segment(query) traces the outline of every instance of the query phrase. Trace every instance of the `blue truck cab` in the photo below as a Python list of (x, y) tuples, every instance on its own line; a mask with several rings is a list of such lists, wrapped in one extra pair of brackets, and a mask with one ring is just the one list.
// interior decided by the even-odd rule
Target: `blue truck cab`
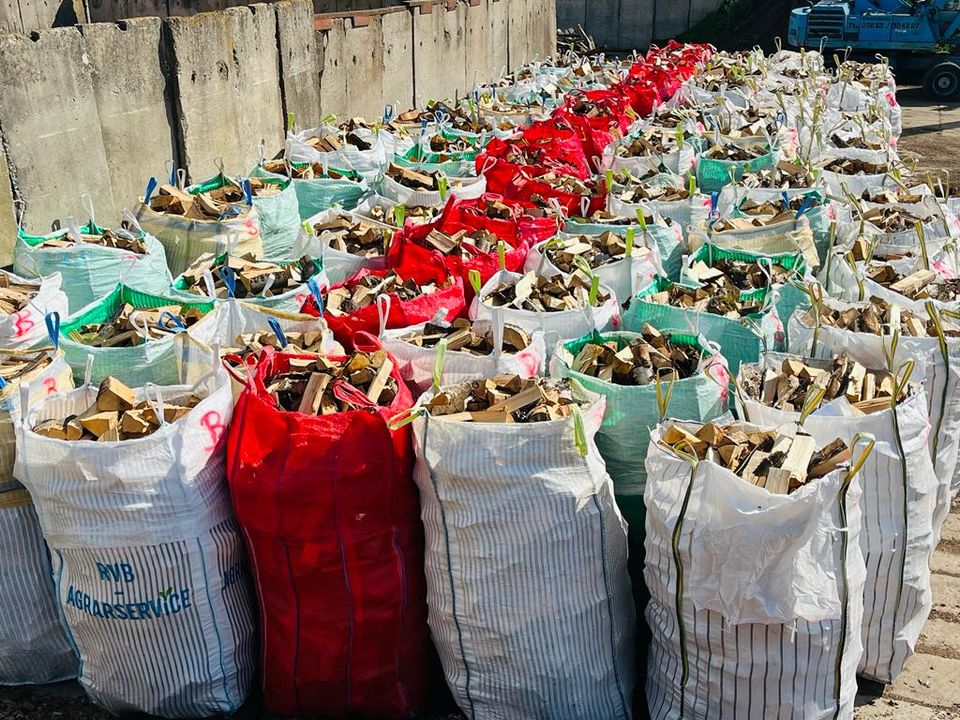
[(894, 69), (919, 71), (924, 73), (924, 86), (928, 93), (937, 99), (952, 100), (960, 96), (960, 66), (955, 48), (960, 34), (960, 0), (821, 0), (813, 5), (792, 10), (787, 34), (788, 42), (793, 47), (821, 48), (825, 51), (850, 51), (854, 56), (880, 53), (888, 56)]

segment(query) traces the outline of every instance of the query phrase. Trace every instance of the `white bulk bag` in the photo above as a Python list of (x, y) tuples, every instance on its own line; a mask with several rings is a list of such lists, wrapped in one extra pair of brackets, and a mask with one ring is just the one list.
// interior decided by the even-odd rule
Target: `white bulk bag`
[(740, 720), (766, 720), (774, 716), (820, 720), (851, 716), (857, 689), (856, 671), (861, 652), (860, 625), (863, 613), (864, 562), (857, 539), (861, 528), (859, 481), (855, 475), (847, 485), (845, 471), (837, 470), (789, 495), (774, 495), (747, 482), (718, 465), (705, 461), (693, 464), (658, 445), (664, 426), (653, 430), (646, 460), (646, 583), (652, 595), (645, 614), (652, 631), (646, 690), (652, 720), (730, 717)]
[(59, 272), (37, 279), (24, 278), (0, 269), (1, 274), (11, 282), (36, 287), (37, 293), (24, 308), (15, 313), (7, 315), (0, 314), (0, 350), (26, 350), (48, 339), (48, 332), (45, 320), (46, 315), (55, 312), (65, 317), (68, 312), (68, 300), (61, 287), (63, 278)]
[(386, 174), (383, 179), (378, 192), (392, 202), (414, 207), (431, 207), (442, 206), (450, 196), (462, 199), (475, 199), (481, 197), (486, 191), (486, 179), (484, 175), (475, 176), (449, 177), (447, 195), (443, 196), (437, 191), (418, 190), (404, 186)]
[(469, 316), (471, 320), (492, 320), (497, 310), (502, 310), (504, 323), (521, 328), (528, 333), (541, 331), (547, 344), (548, 355), (558, 340), (575, 339), (594, 331), (601, 331), (618, 328), (620, 324), (620, 308), (613, 291), (601, 285), (601, 289), (609, 294), (609, 299), (600, 306), (552, 312), (540, 312), (524, 310), (506, 306), (498, 308), (482, 303), (481, 299), (494, 290), (502, 280), (518, 280), (522, 275), (503, 270), (493, 275), (475, 296), (470, 307)]
[(582, 413), (583, 434), (576, 438), (576, 418), (527, 424), (464, 423), (426, 416), (414, 420), (416, 472), (426, 537), (426, 568), (429, 623), (448, 683), (459, 706), (474, 720), (607, 720), (630, 719), (634, 672), (634, 611), (627, 569), (627, 528), (613, 499), (613, 487), (593, 439), (603, 418), (604, 401), (591, 393)]
[[(495, 349), (492, 355), (482, 356), (459, 350), (446, 350), (440, 378), (440, 385), (455, 384), (478, 377), (491, 377), (500, 373), (516, 374), (525, 379), (544, 374), (546, 349), (542, 333), (533, 332), (529, 346), (518, 353), (502, 351), (503, 322), (495, 319), (491, 322), (479, 321), (475, 324), (475, 330), (481, 332), (488, 328), (493, 328)], [(400, 374), (417, 398), (431, 387), (439, 349), (416, 346), (401, 339), (406, 335), (424, 330), (424, 323), (412, 327), (381, 330), (380, 338), (384, 348), (391, 354), (397, 363)]]
[[(866, 562), (866, 573), (862, 635), (864, 650), (857, 674), (890, 684), (902, 671), (905, 661), (912, 654), (932, 606), (929, 563), (937, 543), (936, 519), (942, 518), (948, 508), (936, 506), (946, 496), (949, 479), (937, 480), (928, 449), (927, 398), (921, 386), (913, 385), (911, 396), (897, 406), (895, 422), (893, 409), (857, 416), (844, 397), (829, 403), (811, 413), (801, 425), (822, 446), (838, 437), (850, 445), (859, 431), (872, 434), (877, 444), (858, 474), (863, 492), (860, 503), (863, 519), (859, 542)], [(799, 423), (800, 413), (782, 411), (738, 395), (738, 407), (745, 419), (768, 427)], [(767, 354), (767, 367), (778, 368), (785, 355)]]
[[(642, 288), (649, 284), (656, 275), (666, 276), (657, 246), (647, 233), (637, 232), (630, 258), (624, 257), (593, 269), (602, 286), (610, 288), (619, 303), (625, 305)], [(564, 273), (549, 258), (546, 254), (547, 245), (553, 241), (549, 240), (535, 244), (528, 252), (524, 265), (524, 271), (550, 276)], [(566, 239), (575, 236), (568, 233), (560, 233), (559, 237)]]
[[(931, 426), (929, 445), (936, 474), (941, 480), (950, 479), (950, 495), (956, 495), (960, 488), (960, 468), (957, 461), (960, 444), (960, 338), (946, 337), (943, 341), (935, 337), (920, 338), (901, 335), (897, 344), (894, 361), (897, 366), (908, 360), (914, 360), (917, 367), (923, 369), (925, 391), (928, 403), (928, 416)], [(805, 322), (805, 311), (797, 310), (787, 323), (788, 345), (792, 353), (816, 357), (830, 357), (842, 353), (868, 367), (877, 365), (878, 360), (886, 357), (892, 342), (892, 337), (853, 332), (825, 325), (820, 327), (815, 348), (811, 349), (815, 329)], [(846, 303), (835, 300), (824, 300), (825, 304), (838, 309), (865, 307), (866, 303)], [(949, 503), (948, 498), (939, 498), (938, 507)]]
[(0, 616), (0, 686), (44, 684), (72, 679), (77, 676), (78, 660), (61, 623), (49, 558), (35, 510), (28, 491), (22, 489), (0, 492), (0, 607), (4, 608)]
[(0, 608), (0, 685), (39, 684), (76, 678), (77, 659), (62, 625), (56, 600), (50, 562), (32, 500), (13, 475), (16, 450), (15, 426), (20, 414), (20, 383), (29, 383), (31, 399), (37, 401), (49, 394), (73, 388), (72, 371), (59, 353), (49, 352), (37, 355), (51, 357), (51, 363), (23, 375), (0, 390)]
[(40, 436), (30, 429), (39, 421), (81, 413), (94, 404), (98, 388), (87, 385), (65, 394), (56, 394), (25, 413), (17, 427), (17, 459), (14, 475), (29, 489), (35, 501), (45, 539), (51, 549), (58, 600), (81, 660), (80, 682), (93, 700), (113, 713), (141, 712), (167, 717), (192, 717), (235, 712), (244, 702), (256, 670), (253, 608), (242, 541), (233, 516), (225, 480), (226, 429), (232, 413), (232, 393), (223, 373), (211, 373), (195, 386), (139, 388), (138, 399), (175, 402), (195, 393), (203, 398), (187, 415), (146, 437), (118, 442), (62, 441)]
[[(371, 145), (370, 149), (362, 150), (346, 142), (340, 129), (333, 125), (325, 125), (298, 132), (288, 132), (286, 140), (286, 156), (291, 162), (317, 164), (337, 168), (344, 167), (356, 171), (370, 182), (385, 171), (392, 154), (388, 155), (381, 135), (368, 129), (358, 128), (356, 134)], [(307, 140), (313, 137), (323, 137), (329, 135), (337, 137), (341, 143), (340, 149), (330, 152), (323, 152), (308, 144)]]
[(392, 234), (397, 229), (361, 215), (358, 208), (353, 212), (337, 208), (331, 208), (315, 215), (304, 222), (312, 228), (309, 235), (304, 231), (300, 232), (292, 257), (301, 257), (305, 255), (322, 258), (324, 271), (330, 285), (334, 286), (342, 283), (353, 276), (362, 269), (366, 268), (379, 270), (387, 267), (386, 253), (378, 257), (367, 258), (338, 250), (330, 247), (329, 242), (323, 240), (312, 231), (313, 227), (341, 217), (351, 222), (363, 221)]

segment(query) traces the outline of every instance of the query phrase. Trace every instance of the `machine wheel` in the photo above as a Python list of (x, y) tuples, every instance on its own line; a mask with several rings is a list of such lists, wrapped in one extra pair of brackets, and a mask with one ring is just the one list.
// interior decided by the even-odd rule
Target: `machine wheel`
[(927, 95), (934, 99), (941, 100), (956, 100), (960, 94), (960, 66), (952, 62), (942, 62), (933, 66), (925, 73), (923, 83)]

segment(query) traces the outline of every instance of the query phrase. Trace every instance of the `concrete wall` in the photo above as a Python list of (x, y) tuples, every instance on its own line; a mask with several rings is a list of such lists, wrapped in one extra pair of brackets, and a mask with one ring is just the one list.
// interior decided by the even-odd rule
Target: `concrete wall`
[(594, 39), (599, 48), (615, 50), (645, 50), (651, 42), (665, 40), (685, 32), (720, 7), (724, 0), (556, 0), (556, 12), (557, 24), (563, 28), (581, 25)]
[[(388, 103), (403, 111), (419, 100), (453, 97), (515, 65), (555, 52), (555, 0), (412, 0), (406, 7), (388, 7), (343, 17), (313, 14), (317, 0), (285, 0), (277, 3), (232, 7), (216, 12), (161, 18), (151, 17), (38, 31), (32, 36), (0, 33), (0, 242), (0, 265), (9, 262), (16, 230), (14, 202), (25, 202), (24, 225), (31, 231), (45, 230), (54, 219), (87, 218), (81, 193), (91, 194), (98, 221), (115, 225), (123, 208), (133, 207), (151, 175), (165, 178), (170, 159), (196, 181), (213, 175), (221, 158), (228, 173), (248, 173), (259, 159), (261, 143), (269, 156), (281, 150), (286, 114), (293, 113), (299, 127), (315, 126), (325, 115), (379, 117)], [(186, 9), (200, 0), (177, 0)]]

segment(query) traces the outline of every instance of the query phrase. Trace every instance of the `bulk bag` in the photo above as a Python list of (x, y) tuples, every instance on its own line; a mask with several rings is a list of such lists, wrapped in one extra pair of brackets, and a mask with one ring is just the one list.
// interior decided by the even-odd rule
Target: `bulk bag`
[[(297, 312), (309, 297), (329, 288), (330, 283), (324, 272), (322, 259), (318, 256), (313, 256), (308, 262), (300, 264), (301, 272), (312, 274), (305, 281), (281, 293), (269, 294), (247, 295), (241, 299), (248, 304), (274, 309), (283, 312)], [(184, 302), (207, 302), (219, 304), (225, 299), (215, 293), (226, 289), (228, 299), (233, 299), (236, 287), (225, 281), (217, 289), (212, 274), (202, 285), (204, 293), (196, 293), (191, 290), (191, 282), (188, 275), (181, 275), (173, 283), (172, 294)], [(219, 270), (229, 263), (229, 255), (225, 254), (212, 259), (213, 267)], [(296, 260), (274, 261), (275, 265), (282, 269), (299, 262)], [(191, 266), (190, 271), (195, 272), (195, 268)], [(269, 285), (265, 290), (269, 293)]]
[(165, 402), (182, 403), (192, 394), (202, 398), (186, 415), (141, 438), (116, 442), (66, 441), (41, 436), (31, 429), (40, 421), (80, 414), (95, 404), (99, 388), (87, 385), (71, 392), (52, 395), (32, 409), (25, 407), (17, 429), (17, 458), (14, 473), (33, 495), (45, 539), (51, 550), (57, 597), (67, 628), (80, 656), (80, 682), (92, 700), (114, 714), (141, 712), (173, 719), (236, 712), (247, 697), (255, 672), (254, 608), (248, 586), (248, 571), (241, 537), (232, 514), (225, 480), (226, 434), (232, 411), (231, 390), (224, 373), (209, 373), (199, 384), (136, 389), (137, 401), (152, 398), (158, 408)]
[[(586, 234), (591, 235), (612, 232), (623, 235), (631, 226), (636, 231), (637, 237), (645, 246), (656, 247), (666, 276), (672, 279), (678, 278), (686, 247), (683, 232), (679, 224), (672, 222), (668, 223), (655, 214), (645, 216), (645, 228), (630, 218), (622, 218), (623, 222), (604, 222), (605, 219), (569, 218), (564, 225), (564, 231), (569, 234)], [(652, 212), (650, 204), (643, 206), (644, 210)]]
[[(383, 179), (378, 191), (385, 197), (395, 203), (416, 207), (434, 207), (443, 205), (447, 196), (437, 191), (422, 190), (406, 187), (387, 174)], [(473, 199), (478, 198), (486, 192), (486, 178), (482, 175), (477, 176), (454, 176), (448, 177), (448, 188), (447, 193), (451, 197), (463, 199)]]
[(721, 353), (728, 361), (730, 372), (736, 374), (742, 362), (756, 362), (762, 350), (775, 350), (783, 346), (784, 330), (776, 310), (776, 291), (761, 289), (741, 294), (741, 300), (763, 300), (763, 306), (760, 312), (736, 319), (723, 316), (650, 301), (649, 296), (668, 290), (673, 283), (658, 277), (650, 286), (638, 293), (625, 312), (623, 318), (623, 329), (633, 332), (641, 332), (644, 324), (648, 323), (661, 331), (671, 331), (704, 337), (717, 344)]
[[(168, 259), (163, 246), (151, 232), (140, 227), (136, 222), (126, 222), (123, 229), (142, 242), (146, 250), (144, 254), (81, 241), (84, 236), (102, 236), (106, 230), (92, 221), (78, 228), (61, 229), (45, 235), (30, 235), (20, 227), (14, 249), (13, 271), (25, 277), (46, 278), (58, 274), (62, 277), (61, 288), (67, 294), (68, 302), (67, 312), (74, 312), (109, 293), (121, 281), (146, 292), (164, 293), (169, 291), (171, 276), (167, 266)], [(72, 241), (72, 245), (61, 247), (41, 247), (49, 240)], [(47, 312), (59, 309), (51, 306)]]
[(253, 204), (258, 212), (263, 250), (263, 259), (273, 261), (291, 260), (295, 257), (292, 253), (298, 237), (301, 223), (299, 205), (295, 188), (291, 180), (285, 178), (263, 177), (259, 181), (267, 186), (279, 188), (279, 192), (271, 194), (261, 194), (255, 187), (253, 191)]
[(620, 323), (620, 308), (612, 290), (601, 285), (598, 289), (607, 295), (608, 299), (599, 305), (571, 310), (539, 312), (506, 306), (491, 306), (483, 300), (502, 283), (516, 283), (523, 275), (506, 271), (500, 271), (481, 287), (474, 298), (470, 307), (469, 315), (471, 320), (492, 320), (495, 315), (501, 315), (504, 323), (518, 327), (529, 333), (542, 332), (547, 343), (548, 353), (552, 352), (553, 347), (558, 340), (577, 338), (591, 332), (617, 328)]
[[(842, 353), (868, 367), (876, 365), (878, 359), (887, 357), (893, 345), (895, 367), (911, 359), (924, 370), (924, 386), (928, 403), (928, 416), (931, 426), (929, 444), (936, 475), (939, 479), (950, 478), (950, 495), (960, 493), (960, 467), (958, 463), (958, 448), (960, 444), (960, 341), (953, 335), (943, 335), (943, 321), (935, 307), (928, 303), (926, 310), (940, 336), (918, 337), (901, 334), (895, 343), (891, 335), (876, 335), (845, 330), (822, 323), (817, 327), (815, 310), (798, 311), (789, 319), (787, 330), (791, 352), (812, 357), (830, 357)], [(824, 308), (839, 310), (864, 310), (870, 303), (850, 303), (824, 298)], [(938, 505), (950, 502), (944, 497)]]
[[(495, 317), (492, 322), (478, 321), (472, 325), (475, 333), (492, 332), (494, 351), (485, 356), (462, 350), (446, 350), (440, 371), (439, 384), (454, 384), (476, 377), (490, 377), (502, 373), (515, 374), (524, 379), (541, 375), (545, 368), (546, 348), (542, 333), (533, 333), (528, 346), (519, 352), (510, 352), (503, 348), (504, 326), (502, 320)], [(401, 375), (417, 399), (433, 385), (439, 351), (437, 347), (422, 347), (406, 341), (406, 336), (424, 331), (424, 323), (411, 327), (382, 331), (381, 338), (384, 347), (396, 361)]]
[(503, 267), (500, 266), (499, 251), (496, 245), (489, 251), (483, 251), (469, 243), (455, 244), (448, 254), (430, 247), (429, 237), (434, 230), (450, 237), (461, 231), (473, 229), (448, 220), (444, 212), (436, 221), (416, 225), (408, 224), (394, 235), (390, 245), (388, 263), (393, 266), (417, 266), (428, 265), (439, 253), (444, 265), (452, 276), (459, 277), (467, 293), (467, 300), (472, 299), (471, 274), (477, 275), (483, 284), (501, 269), (516, 272), (522, 268), (528, 252), (528, 245), (523, 241), (514, 246), (508, 238), (496, 238), (503, 243)]
[[(804, 256), (799, 252), (766, 254), (719, 247), (709, 242), (702, 245), (691, 255), (687, 257), (680, 275), (680, 284), (699, 286), (693, 268), (698, 262), (710, 267), (721, 261), (755, 263), (769, 273), (775, 265), (791, 273), (791, 280), (801, 283), (813, 280), (807, 274)], [(810, 306), (808, 293), (790, 283), (775, 283), (771, 288), (776, 291), (778, 297), (775, 303), (778, 317), (788, 319), (798, 307), (804, 308)]]
[(45, 341), (48, 336), (45, 321), (46, 315), (53, 313), (68, 314), (68, 300), (62, 289), (62, 277), (59, 272), (37, 279), (24, 278), (0, 269), (0, 286), (7, 287), (11, 284), (27, 286), (31, 295), (30, 302), (20, 309), (9, 314), (0, 314), (0, 350), (23, 351)]
[[(387, 418), (411, 405), (412, 399), (394, 367), (392, 373), (399, 390), (389, 407), (370, 407), (318, 417), (282, 410), (264, 386), (274, 374), (288, 370), (292, 357), (266, 350), (238, 401), (229, 437), (228, 476), (235, 509), (253, 561), (261, 609), (263, 693), (268, 710), (286, 715), (362, 716), (392, 718), (411, 717), (426, 697), (429, 647), (422, 559), (423, 541), (413, 478), (409, 428), (390, 430)], [(370, 338), (357, 336), (355, 345), (372, 352), (380, 346)]]
[[(305, 255), (322, 258), (324, 271), (328, 281), (332, 286), (342, 283), (364, 268), (383, 269), (387, 266), (386, 247), (381, 256), (365, 257), (334, 249), (325, 239), (316, 235), (315, 226), (325, 224), (341, 218), (351, 223), (362, 222), (373, 227), (384, 235), (384, 245), (396, 230), (390, 226), (356, 213), (332, 207), (308, 219), (304, 224), (304, 231), (299, 237), (296, 249), (292, 254), (293, 258)], [(310, 227), (309, 235), (305, 230), (308, 223)]]
[[(250, 196), (246, 203), (235, 205), (238, 216), (218, 219), (193, 219), (180, 215), (159, 212), (151, 208), (151, 196), (157, 184), (155, 178), (151, 178), (144, 196), (141, 200), (136, 212), (136, 218), (145, 231), (154, 236), (164, 248), (169, 271), (172, 276), (178, 276), (201, 255), (208, 253), (219, 255), (229, 250), (235, 254), (260, 258), (264, 254), (259, 213)], [(186, 188), (186, 192), (195, 195), (221, 186), (228, 180), (220, 176), (207, 183)]]
[[(864, 560), (858, 542), (861, 524), (859, 479), (840, 469), (787, 495), (773, 495), (709, 461), (690, 462), (659, 445), (665, 427), (653, 430), (646, 461), (646, 580), (652, 596), (645, 613), (653, 634), (647, 679), (648, 704), (652, 720), (728, 717), (762, 720), (780, 715), (808, 719), (851, 718), (857, 689), (856, 670), (861, 653), (860, 626), (863, 615)], [(746, 431), (757, 426), (738, 425)]]
[[(537, 242), (549, 239), (556, 234), (558, 227), (557, 219), (539, 210), (536, 215), (532, 214), (533, 208), (514, 201), (509, 201), (494, 193), (486, 193), (480, 197), (473, 199), (454, 198), (448, 201), (443, 213), (446, 222), (472, 229), (486, 229), (516, 248), (521, 242), (529, 246)], [(508, 212), (507, 217), (502, 213), (505, 208)]]
[(698, 187), (708, 193), (722, 190), (725, 185), (739, 181), (746, 172), (754, 172), (775, 167), (779, 161), (779, 154), (777, 150), (768, 146), (765, 152), (759, 156), (747, 161), (734, 161), (709, 158), (703, 155), (698, 155), (696, 162), (696, 177)]
[[(420, 266), (403, 266), (390, 270), (362, 270), (339, 287), (353, 288), (366, 276), (383, 277), (389, 272), (395, 272), (398, 277), (404, 280), (412, 279), (420, 285), (433, 282), (437, 285), (433, 293), (421, 294), (409, 300), (403, 300), (394, 292), (380, 296), (384, 299), (354, 311), (336, 315), (328, 309), (323, 311), (323, 317), (339, 342), (350, 349), (353, 336), (360, 332), (376, 334), (381, 326), (385, 328), (402, 328), (426, 322), (438, 316), (451, 321), (461, 314), (465, 306), (463, 285), (458, 276), (450, 277), (440, 263), (431, 263)], [(316, 301), (311, 297), (301, 310), (310, 315), (317, 313)]]
[[(863, 415), (854, 411), (846, 399), (837, 399), (814, 410), (801, 422), (801, 414), (769, 407), (741, 393), (736, 396), (739, 413), (750, 421), (771, 427), (798, 424), (822, 446), (838, 437), (850, 446), (858, 432), (868, 433), (876, 439), (876, 446), (860, 470), (862, 526), (860, 544), (866, 565), (862, 642), (864, 649), (857, 674), (886, 684), (894, 681), (913, 652), (932, 606), (930, 563), (940, 529), (934, 525), (949, 509), (937, 506), (946, 496), (950, 478), (937, 479), (929, 453), (928, 441), (927, 398), (921, 385), (906, 386), (909, 373), (904, 380), (908, 397), (892, 407)], [(758, 366), (741, 366), (740, 387), (750, 370), (779, 369), (783, 359), (797, 357), (768, 353)], [(801, 358), (808, 365), (818, 362)], [(822, 364), (829, 370), (831, 361)]]
[[(222, 353), (232, 352), (239, 344), (240, 336), (264, 332), (282, 336), (277, 338), (281, 343), (288, 339), (285, 335), (293, 333), (320, 333), (322, 337), (323, 355), (341, 355), (344, 349), (337, 344), (325, 322), (320, 318), (304, 314), (285, 312), (253, 305), (237, 300), (230, 300), (220, 304), (190, 330), (190, 337), (208, 348), (219, 348)], [(232, 383), (235, 399), (245, 385), (235, 379)]]
[[(610, 288), (619, 303), (626, 306), (635, 293), (650, 282), (655, 276), (664, 274), (659, 254), (659, 249), (646, 233), (641, 233), (636, 237), (628, 259), (625, 251), (620, 259), (612, 259), (616, 256), (607, 256), (605, 264), (590, 268), (603, 285)], [(550, 258), (550, 250), (554, 248), (570, 247), (579, 242), (581, 237), (565, 233), (557, 238), (540, 243), (530, 249), (523, 266), (526, 272), (535, 272), (540, 275), (552, 276), (563, 273)], [(615, 234), (623, 235), (622, 231), (615, 231)]]
[[(292, 162), (319, 164), (334, 167), (348, 167), (356, 171), (369, 181), (373, 181), (377, 176), (385, 171), (392, 151), (389, 156), (380, 133), (360, 128), (347, 132), (333, 125), (325, 124), (319, 127), (311, 128), (298, 132), (288, 132), (286, 140), (286, 155)], [(322, 138), (333, 135), (341, 143), (337, 150), (325, 152), (309, 142), (311, 138)], [(346, 139), (347, 134), (357, 134), (362, 140), (371, 146), (367, 149), (363, 150)]]
[(22, 488), (0, 492), (0, 599), (4, 610), (0, 622), (0, 686), (15, 685), (34, 685), (72, 680), (77, 676), (78, 659), (61, 623), (50, 560), (33, 503), (28, 492)]
[(704, 221), (688, 228), (688, 243), (691, 251), (695, 251), (702, 245), (708, 242), (722, 248), (740, 250), (767, 255), (802, 252), (806, 264), (812, 271), (820, 266), (820, 256), (810, 222), (805, 215), (797, 219), (787, 220), (769, 225), (752, 227), (743, 229), (722, 229), (716, 226), (716, 221)]
[(285, 168), (285, 174), (267, 171), (260, 164), (252, 171), (251, 176), (262, 178), (290, 178), (296, 193), (301, 221), (307, 219), (336, 205), (349, 210), (354, 208), (369, 191), (368, 183), (360, 174), (350, 170), (325, 167), (320, 177), (305, 178), (297, 176), (312, 167), (307, 163), (292, 162)]
[(198, 379), (201, 374), (194, 365), (195, 361), (203, 364), (204, 368), (210, 368), (211, 356), (206, 356), (186, 332), (178, 332), (161, 339), (151, 339), (133, 347), (95, 347), (81, 343), (77, 334), (87, 324), (107, 322), (123, 305), (128, 304), (135, 308), (153, 308), (171, 306), (198, 310), (208, 314), (214, 307), (214, 303), (207, 301), (188, 302), (184, 300), (150, 295), (119, 284), (109, 295), (91, 304), (63, 321), (57, 333), (58, 320), (53, 320), (53, 342), (59, 345), (78, 382), (84, 382), (88, 357), (93, 356), (92, 376), (88, 380), (98, 384), (108, 376), (114, 376), (129, 386), (140, 386), (150, 383), (170, 385)]
[(475, 720), (609, 720), (630, 718), (634, 675), (633, 636), (635, 619), (628, 576), (626, 526), (614, 501), (612, 485), (594, 441), (604, 410), (604, 400), (575, 387), (575, 399), (582, 404), (582, 424), (573, 416), (549, 422), (496, 424), (459, 422), (425, 415), (414, 420), (415, 473), (426, 534), (426, 564), (429, 623), (449, 687), (462, 711)]
[(21, 384), (26, 386), (33, 403), (50, 394), (71, 389), (73, 385), (71, 370), (60, 354), (49, 350), (17, 355), (36, 365), (0, 388), (0, 580), (0, 605), (5, 609), (0, 615), (0, 685), (42, 684), (76, 678), (77, 658), (61, 623), (54, 587), (50, 562), (32, 499), (13, 474), (16, 451), (15, 425), (20, 415)]

